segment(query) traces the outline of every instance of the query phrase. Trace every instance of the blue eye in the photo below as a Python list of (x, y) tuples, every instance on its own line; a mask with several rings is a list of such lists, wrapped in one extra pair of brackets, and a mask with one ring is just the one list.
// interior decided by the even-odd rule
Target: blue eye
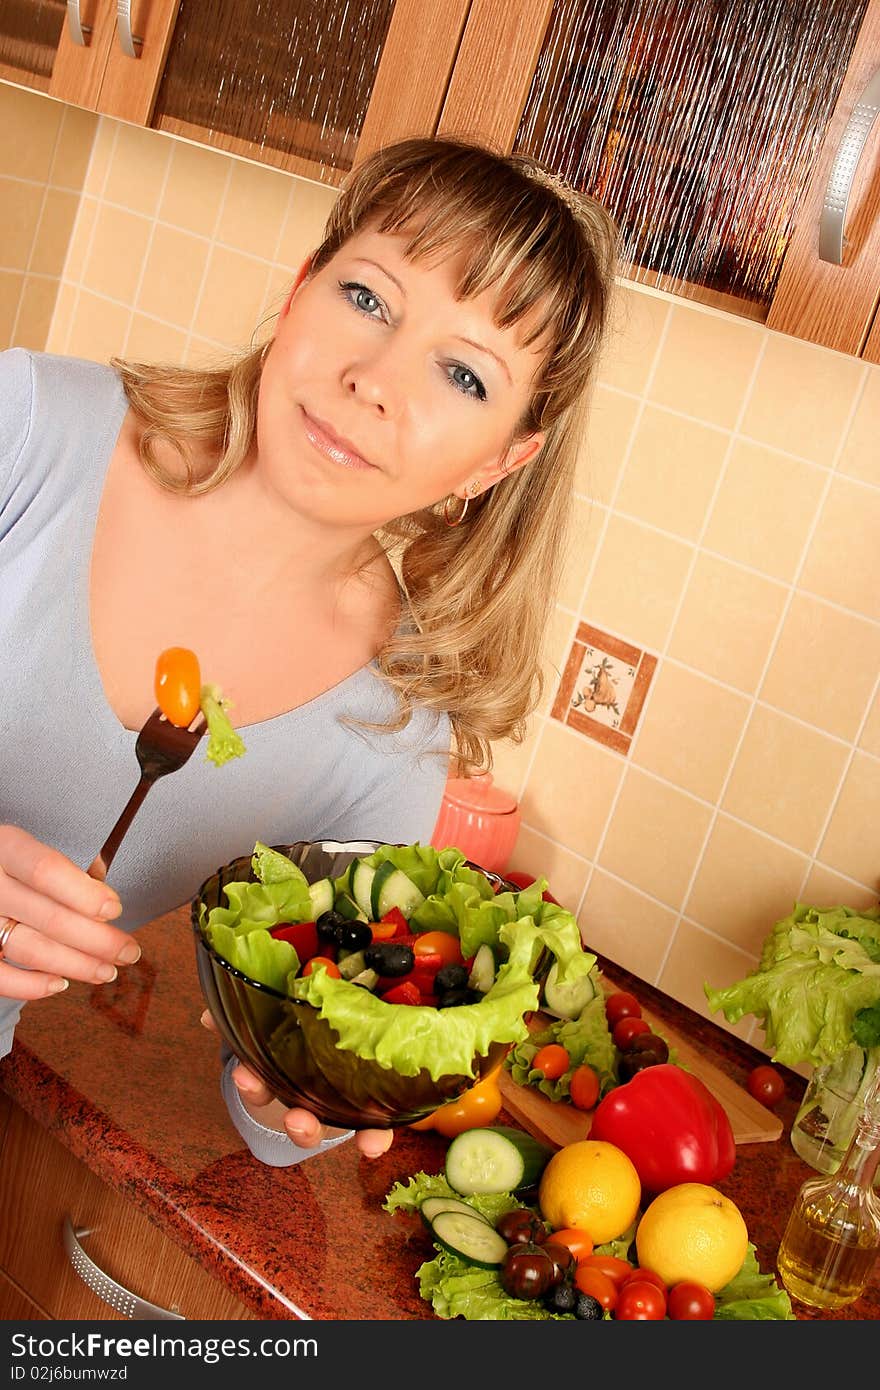
[(455, 388), (463, 394), (482, 401), (486, 399), (486, 391), (482, 382), (472, 370), (461, 364), (451, 364), (449, 378)]
[(340, 282), (339, 288), (344, 297), (350, 303), (360, 312), (369, 317), (377, 317), (377, 311), (384, 311), (384, 304), (368, 287), (357, 282)]

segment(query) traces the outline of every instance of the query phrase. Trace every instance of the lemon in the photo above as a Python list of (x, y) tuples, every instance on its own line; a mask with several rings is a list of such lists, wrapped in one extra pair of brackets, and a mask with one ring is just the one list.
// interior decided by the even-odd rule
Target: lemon
[(714, 1187), (698, 1183), (683, 1183), (670, 1188), (654, 1198), (643, 1214), (636, 1231), (636, 1247), (640, 1266), (651, 1269), (670, 1286), (684, 1280), (698, 1282), (716, 1294), (738, 1273), (747, 1254), (748, 1236), (746, 1224), (736, 1204)]
[(587, 1231), (596, 1245), (615, 1239), (631, 1226), (637, 1214), (641, 1196), (641, 1185), (636, 1168), (624, 1152), (611, 1143), (587, 1138), (564, 1146), (551, 1157), (542, 1174), (538, 1195), (541, 1214), (553, 1229), (575, 1227)]

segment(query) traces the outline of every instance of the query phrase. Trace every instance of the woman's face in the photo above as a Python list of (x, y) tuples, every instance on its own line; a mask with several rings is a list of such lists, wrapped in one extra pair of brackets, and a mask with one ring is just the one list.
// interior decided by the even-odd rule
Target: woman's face
[(454, 494), (474, 496), (533, 457), (544, 440), (538, 433), (514, 440), (516, 428), (528, 405), (541, 359), (539, 348), (521, 346), (521, 325), (502, 330), (493, 322), (491, 293), (468, 300), (455, 299), (456, 266), (448, 260), (432, 266), (405, 259), (404, 238), (370, 230), (355, 234), (326, 264), (296, 288), (284, 309), (263, 368), (257, 419), (258, 468), (265, 483), (297, 510), (317, 520), (368, 531)]

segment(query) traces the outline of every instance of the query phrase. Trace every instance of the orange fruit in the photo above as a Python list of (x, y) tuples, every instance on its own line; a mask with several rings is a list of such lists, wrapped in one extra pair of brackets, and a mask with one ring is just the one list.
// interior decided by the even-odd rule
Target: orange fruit
[(641, 1186), (637, 1171), (630, 1158), (612, 1143), (587, 1138), (564, 1146), (551, 1157), (541, 1176), (538, 1197), (542, 1217), (553, 1228), (579, 1228), (587, 1231), (596, 1245), (615, 1239), (631, 1226), (637, 1215), (641, 1194)]
[(717, 1293), (740, 1271), (747, 1252), (748, 1236), (746, 1224), (736, 1204), (714, 1187), (698, 1183), (683, 1183), (669, 1188), (654, 1198), (643, 1214), (636, 1231), (636, 1247), (640, 1264), (654, 1271), (669, 1287), (684, 1281), (696, 1282)]

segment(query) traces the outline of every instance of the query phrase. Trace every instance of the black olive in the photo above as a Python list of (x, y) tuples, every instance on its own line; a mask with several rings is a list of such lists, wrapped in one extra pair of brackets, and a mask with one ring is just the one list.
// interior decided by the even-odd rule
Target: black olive
[(345, 922), (339, 929), (339, 935), (336, 942), (342, 949), (356, 951), (363, 949), (372, 942), (372, 932), (369, 924), (354, 920)]
[(465, 987), (460, 989), (448, 989), (438, 996), (436, 1005), (437, 1009), (468, 1005), (482, 998), (480, 994)]
[(548, 1293), (544, 1297), (544, 1305), (549, 1311), (561, 1313), (569, 1313), (573, 1312), (579, 1299), (582, 1295), (569, 1282), (561, 1282), (552, 1286)]
[(584, 1293), (579, 1293), (573, 1310), (575, 1318), (583, 1320), (602, 1320), (604, 1316), (604, 1309), (601, 1303), (591, 1295)]
[(443, 966), (436, 972), (434, 992), (440, 994), (453, 990), (459, 990), (467, 987), (469, 973), (466, 967), (460, 964), (448, 964)]
[(499, 1217), (495, 1224), (496, 1231), (511, 1245), (522, 1243), (542, 1243), (546, 1237), (546, 1231), (543, 1222), (535, 1213), (524, 1207), (515, 1208)]
[(386, 942), (380, 942), (366, 947), (364, 954), (366, 966), (377, 971), (380, 976), (395, 977), (407, 974), (414, 968), (415, 956), (411, 946)]
[(513, 1297), (529, 1300), (541, 1297), (550, 1287), (553, 1274), (553, 1261), (549, 1259), (540, 1245), (520, 1244), (510, 1248), (500, 1269), (500, 1280), (506, 1292)]
[(349, 925), (349, 920), (340, 913), (331, 909), (319, 915), (316, 920), (316, 928), (319, 939), (327, 943), (340, 945), (340, 932)]

